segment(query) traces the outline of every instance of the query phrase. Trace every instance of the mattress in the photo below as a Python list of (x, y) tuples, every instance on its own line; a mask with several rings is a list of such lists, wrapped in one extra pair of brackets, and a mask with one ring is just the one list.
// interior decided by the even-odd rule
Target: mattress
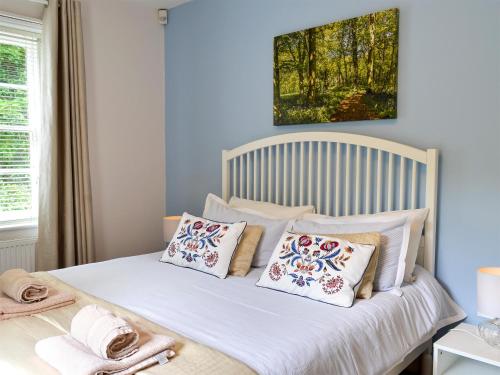
[(297, 296), (254, 286), (264, 269), (254, 269), (245, 277), (229, 277), (223, 280), (197, 271), (159, 262), (161, 252), (51, 271), (50, 273), (63, 281), (88, 293), (128, 309), (150, 320), (189, 338), (218, 350), (243, 362), (261, 374), (383, 374), (402, 361), (405, 355), (427, 340), (441, 327), (463, 319), (465, 315), (430, 273), (420, 267), (416, 268), (416, 282), (402, 287), (403, 295), (399, 297), (389, 292), (376, 292), (370, 300), (357, 300), (351, 308), (338, 307)]

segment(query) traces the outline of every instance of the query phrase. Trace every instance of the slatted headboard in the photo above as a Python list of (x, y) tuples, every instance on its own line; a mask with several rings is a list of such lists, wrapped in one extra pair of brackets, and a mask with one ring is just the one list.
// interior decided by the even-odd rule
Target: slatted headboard
[(403, 209), (428, 207), (430, 211), (425, 224), (424, 249), (417, 261), (433, 274), (435, 269), (436, 219), (438, 177), (438, 149), (423, 150), (387, 140), (360, 135), (335, 132), (303, 132), (285, 134), (257, 140), (222, 153), (222, 196), (226, 200), (233, 196), (293, 206), (306, 204), (315, 206), (318, 213), (336, 216), (371, 213)]

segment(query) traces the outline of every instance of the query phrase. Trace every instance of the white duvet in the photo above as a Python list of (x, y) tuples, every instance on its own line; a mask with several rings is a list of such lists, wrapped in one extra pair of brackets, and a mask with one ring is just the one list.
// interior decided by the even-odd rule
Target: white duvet
[(140, 256), (123, 258), (104, 262), (52, 271), (51, 274), (71, 285), (93, 295), (126, 308), (170, 329), (225, 353), (245, 363), (261, 374), (383, 374), (399, 363), (406, 354), (425, 341), (441, 327), (464, 318), (465, 314), (450, 298), (434, 278), (421, 267), (416, 267), (417, 282), (402, 288), (403, 296), (399, 297), (389, 292), (377, 293), (369, 300), (357, 300), (352, 308), (342, 308), (296, 296), (254, 286), (263, 269), (255, 269), (245, 278), (230, 276), (224, 280), (197, 271), (159, 262), (160, 252)]

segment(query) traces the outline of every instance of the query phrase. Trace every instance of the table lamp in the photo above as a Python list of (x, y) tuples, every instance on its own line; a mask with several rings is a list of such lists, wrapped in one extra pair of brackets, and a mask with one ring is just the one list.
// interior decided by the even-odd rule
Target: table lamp
[(478, 316), (490, 319), (482, 323), (478, 326), (479, 334), (487, 343), (496, 348), (500, 349), (500, 267), (486, 267), (484, 268), (480, 268), (477, 273), (477, 312)]
[(164, 241), (166, 242), (170, 242), (177, 229), (178, 226), (181, 219), (181, 216), (165, 216), (167, 217), (163, 217), (163, 233)]

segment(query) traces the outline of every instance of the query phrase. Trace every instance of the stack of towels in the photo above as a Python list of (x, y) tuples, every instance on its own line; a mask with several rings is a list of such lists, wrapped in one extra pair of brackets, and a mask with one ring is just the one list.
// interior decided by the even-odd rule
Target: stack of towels
[(0, 275), (0, 320), (4, 320), (17, 317), (31, 315), (39, 313), (71, 304), (75, 302), (75, 296), (69, 293), (62, 292), (49, 288), (40, 281), (22, 269), (13, 269), (6, 271)]
[(36, 343), (35, 350), (38, 356), (62, 374), (75, 375), (90, 375), (113, 374), (120, 375), (133, 374), (140, 370), (158, 363), (163, 364), (176, 354), (173, 350), (175, 342), (172, 338), (141, 331), (123, 319), (115, 316), (109, 311), (97, 305), (88, 305), (83, 308), (73, 317), (69, 334), (47, 338)]

